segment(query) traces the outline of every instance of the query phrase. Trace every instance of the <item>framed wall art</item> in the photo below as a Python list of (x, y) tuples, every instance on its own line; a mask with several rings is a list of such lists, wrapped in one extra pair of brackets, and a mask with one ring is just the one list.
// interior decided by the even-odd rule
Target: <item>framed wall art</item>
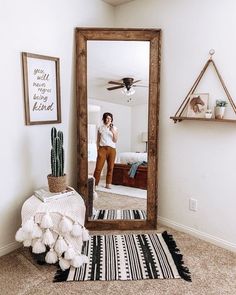
[(187, 117), (198, 118), (204, 118), (205, 116), (206, 110), (208, 109), (209, 97), (209, 93), (200, 93), (196, 94), (191, 94), (190, 97), (187, 107)]
[(22, 53), (23, 71), (24, 94), (25, 106), (25, 121), (26, 125), (46, 124), (57, 123), (61, 123), (61, 109), (60, 86), (60, 76), (59, 72), (60, 64), (59, 58), (46, 56), (24, 52)]

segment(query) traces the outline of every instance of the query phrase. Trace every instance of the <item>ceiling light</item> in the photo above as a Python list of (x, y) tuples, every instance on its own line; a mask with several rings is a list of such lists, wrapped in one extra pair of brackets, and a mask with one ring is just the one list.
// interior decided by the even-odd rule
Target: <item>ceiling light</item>
[(133, 95), (135, 93), (135, 89), (132, 87), (131, 87), (128, 89), (125, 85), (121, 90), (121, 91), (124, 95), (129, 96)]

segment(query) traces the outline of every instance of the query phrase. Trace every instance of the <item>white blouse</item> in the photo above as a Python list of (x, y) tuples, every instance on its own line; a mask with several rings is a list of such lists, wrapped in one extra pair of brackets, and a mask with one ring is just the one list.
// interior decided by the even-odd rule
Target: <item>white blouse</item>
[[(98, 129), (99, 134), (100, 132), (100, 139), (99, 146), (109, 146), (113, 148), (117, 148), (116, 147), (115, 141), (114, 143), (112, 139), (113, 138), (113, 134), (110, 130), (110, 128), (103, 124)], [(113, 128), (116, 132), (117, 130), (117, 129), (114, 125)]]

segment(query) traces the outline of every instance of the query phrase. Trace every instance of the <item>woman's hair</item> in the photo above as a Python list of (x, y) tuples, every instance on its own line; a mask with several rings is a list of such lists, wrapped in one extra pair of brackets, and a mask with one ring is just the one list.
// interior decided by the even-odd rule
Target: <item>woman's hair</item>
[(109, 115), (111, 118), (112, 123), (113, 121), (113, 115), (111, 113), (107, 112), (106, 111), (103, 115), (102, 119), (105, 125), (106, 119)]

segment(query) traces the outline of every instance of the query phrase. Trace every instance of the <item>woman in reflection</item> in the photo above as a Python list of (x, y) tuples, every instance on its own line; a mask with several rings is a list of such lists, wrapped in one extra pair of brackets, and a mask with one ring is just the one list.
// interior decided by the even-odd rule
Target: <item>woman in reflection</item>
[(104, 165), (105, 161), (107, 161), (106, 188), (109, 189), (111, 188), (113, 170), (116, 154), (116, 144), (118, 137), (118, 132), (116, 127), (112, 124), (113, 120), (113, 116), (111, 113), (107, 112), (105, 113), (104, 113), (102, 118), (103, 124), (98, 128), (97, 139), (97, 149), (98, 151), (96, 163), (96, 167), (94, 173), (95, 182), (95, 186), (97, 186), (99, 182), (101, 173)]

